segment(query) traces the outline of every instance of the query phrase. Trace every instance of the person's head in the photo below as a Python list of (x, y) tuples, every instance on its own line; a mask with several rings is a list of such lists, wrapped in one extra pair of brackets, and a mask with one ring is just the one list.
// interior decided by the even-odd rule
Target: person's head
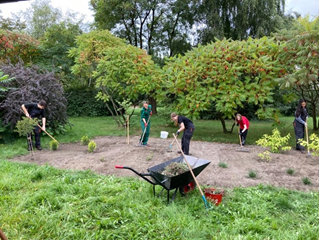
[(306, 103), (305, 99), (300, 99), (298, 105), (299, 108), (305, 108), (306, 107)]
[(148, 108), (149, 105), (147, 101), (143, 101), (142, 104), (145, 109), (149, 109)]
[(171, 119), (176, 122), (177, 122), (178, 118), (178, 114), (177, 114), (174, 112), (172, 112), (171, 115)]
[(240, 114), (236, 114), (236, 119), (237, 121), (241, 121), (242, 119), (242, 115)]
[(45, 109), (47, 105), (47, 104), (45, 100), (41, 100), (38, 104), (38, 107), (42, 109)]

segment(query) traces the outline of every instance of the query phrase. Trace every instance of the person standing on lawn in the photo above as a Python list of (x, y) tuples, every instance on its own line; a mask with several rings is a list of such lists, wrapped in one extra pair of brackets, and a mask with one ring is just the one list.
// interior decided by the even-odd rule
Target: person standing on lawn
[(143, 106), (141, 110), (141, 117), (140, 121), (142, 130), (142, 134), (140, 140), (140, 145), (149, 147), (148, 141), (150, 132), (150, 118), (152, 114), (152, 109), (151, 105), (149, 105), (147, 101), (143, 101)]
[[(46, 114), (45, 109), (47, 105), (45, 101), (41, 100), (38, 104), (34, 103), (24, 104), (23, 103), (21, 107), (26, 117), (34, 119), (34, 118), (41, 119), (42, 121), (42, 128), (45, 132), (46, 120)], [(35, 137), (35, 146), (38, 150), (42, 150), (41, 145), (41, 129), (37, 124), (33, 130)], [(27, 138), (32, 140), (28, 143), (28, 149), (29, 151), (33, 149), (33, 142), (32, 135), (33, 134), (29, 133)]]
[(299, 142), (300, 138), (302, 140), (304, 139), (305, 131), (305, 127), (307, 127), (307, 121), (308, 115), (306, 107), (306, 102), (304, 99), (300, 99), (297, 107), (295, 113), (295, 119), (293, 123), (295, 133), (296, 137), (296, 150), (300, 150), (303, 154), (305, 151), (305, 147), (301, 146)]
[(246, 138), (247, 136), (250, 123), (248, 119), (240, 114), (236, 114), (236, 121), (238, 126), (239, 124), (239, 134), (241, 138), (241, 142), (242, 146), (244, 146), (246, 141)]
[[(186, 117), (184, 116), (180, 116), (174, 112), (172, 113), (171, 114), (171, 118), (176, 124), (177, 126), (179, 123), (179, 128), (176, 133), (177, 137), (181, 131), (184, 131), (182, 138), (182, 142), (181, 140), (182, 147), (181, 147), (184, 154), (189, 155), (189, 149), (190, 141), (192, 137), (195, 127), (192, 121)], [(180, 153), (182, 152), (177, 152)]]

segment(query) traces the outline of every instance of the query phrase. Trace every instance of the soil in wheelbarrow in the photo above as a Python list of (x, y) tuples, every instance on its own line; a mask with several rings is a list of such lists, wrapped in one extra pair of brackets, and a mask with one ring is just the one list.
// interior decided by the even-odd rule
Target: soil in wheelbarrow
[[(261, 147), (254, 145), (244, 146), (249, 152), (237, 151), (241, 148), (236, 144), (227, 144), (196, 141), (191, 141), (190, 152), (192, 156), (212, 161), (197, 177), (199, 184), (203, 186), (208, 186), (227, 189), (240, 186), (245, 187), (261, 184), (303, 191), (314, 191), (319, 189), (319, 158), (312, 156), (310, 157), (295, 150), (280, 154), (270, 154), (272, 160), (268, 162), (259, 158), (257, 155), (265, 150)], [(172, 152), (166, 152), (172, 140), (173, 139), (149, 138), (150, 147), (136, 147), (139, 140), (138, 136), (130, 137), (130, 144), (127, 144), (126, 137), (98, 137), (94, 139), (97, 145), (96, 151), (92, 153), (87, 152), (87, 146), (82, 146), (80, 142), (68, 144), (60, 144), (59, 149), (54, 151), (45, 148), (41, 151), (35, 151), (33, 161), (31, 158), (31, 154), (14, 158), (10, 161), (26, 162), (41, 165), (48, 164), (57, 168), (63, 169), (80, 170), (91, 170), (100, 174), (120, 176), (130, 176), (139, 177), (131, 171), (125, 170), (115, 169), (114, 165), (121, 165), (130, 167), (142, 173), (147, 173), (147, 169), (154, 166), (179, 156), (177, 144), (173, 143)], [(302, 182), (305, 177), (311, 181), (311, 185), (306, 185)], [(255, 178), (251, 178), (247, 175), (252, 171), (257, 174)], [(219, 167), (220, 163), (227, 163), (227, 168)], [(294, 171), (293, 176), (287, 173), (288, 168)]]

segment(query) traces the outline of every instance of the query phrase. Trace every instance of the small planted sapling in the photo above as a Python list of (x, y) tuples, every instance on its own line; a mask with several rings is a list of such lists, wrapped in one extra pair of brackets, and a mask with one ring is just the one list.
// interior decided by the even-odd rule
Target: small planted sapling
[(95, 142), (91, 140), (88, 144), (88, 152), (90, 152), (90, 153), (94, 152), (97, 146)]
[(57, 141), (53, 140), (50, 142), (50, 149), (54, 151), (58, 149), (58, 145), (59, 145)]
[[(289, 151), (292, 147), (287, 145), (290, 138), (290, 133), (283, 137), (281, 137), (280, 131), (276, 128), (272, 131), (272, 135), (264, 134), (263, 137), (256, 141), (256, 144), (263, 147), (268, 147), (270, 148), (270, 152), (275, 153), (279, 153), (283, 151)], [(269, 161), (272, 159), (269, 155), (269, 151), (265, 151), (265, 152), (258, 154), (258, 156)]]

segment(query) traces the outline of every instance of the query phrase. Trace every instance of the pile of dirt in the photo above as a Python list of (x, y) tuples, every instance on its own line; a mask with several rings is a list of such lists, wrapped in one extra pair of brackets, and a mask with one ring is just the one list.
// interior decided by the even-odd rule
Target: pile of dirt
[[(190, 152), (192, 156), (211, 161), (209, 165), (198, 175), (197, 179), (200, 184), (221, 188), (243, 187), (254, 186), (260, 184), (269, 185), (291, 189), (306, 191), (315, 191), (319, 189), (319, 158), (314, 156), (310, 157), (295, 150), (291, 150), (281, 154), (271, 154), (272, 161), (268, 162), (260, 159), (257, 155), (265, 149), (254, 145), (244, 147), (250, 152), (239, 151), (241, 146), (233, 144), (225, 144), (195, 141), (191, 141)], [(119, 165), (131, 167), (139, 172), (146, 173), (148, 168), (178, 157), (178, 146), (174, 142), (172, 152), (166, 151), (173, 139), (149, 138), (150, 147), (136, 147), (139, 140), (138, 136), (131, 137), (128, 145), (126, 137), (98, 137), (94, 139), (97, 145), (97, 150), (93, 153), (88, 153), (87, 148), (79, 143), (61, 144), (56, 152), (46, 149), (39, 151), (35, 151), (33, 159), (31, 154), (14, 158), (12, 161), (33, 163), (39, 165), (48, 164), (60, 169), (83, 170), (89, 169), (100, 174), (120, 176), (134, 176), (140, 178), (131, 171), (127, 170), (116, 169), (114, 165)], [(305, 185), (302, 180), (306, 177), (311, 180), (311, 185)], [(255, 178), (248, 177), (250, 170), (257, 174)], [(218, 167), (220, 162), (227, 163), (227, 168)], [(288, 169), (294, 169), (294, 174), (290, 176), (287, 172)]]

